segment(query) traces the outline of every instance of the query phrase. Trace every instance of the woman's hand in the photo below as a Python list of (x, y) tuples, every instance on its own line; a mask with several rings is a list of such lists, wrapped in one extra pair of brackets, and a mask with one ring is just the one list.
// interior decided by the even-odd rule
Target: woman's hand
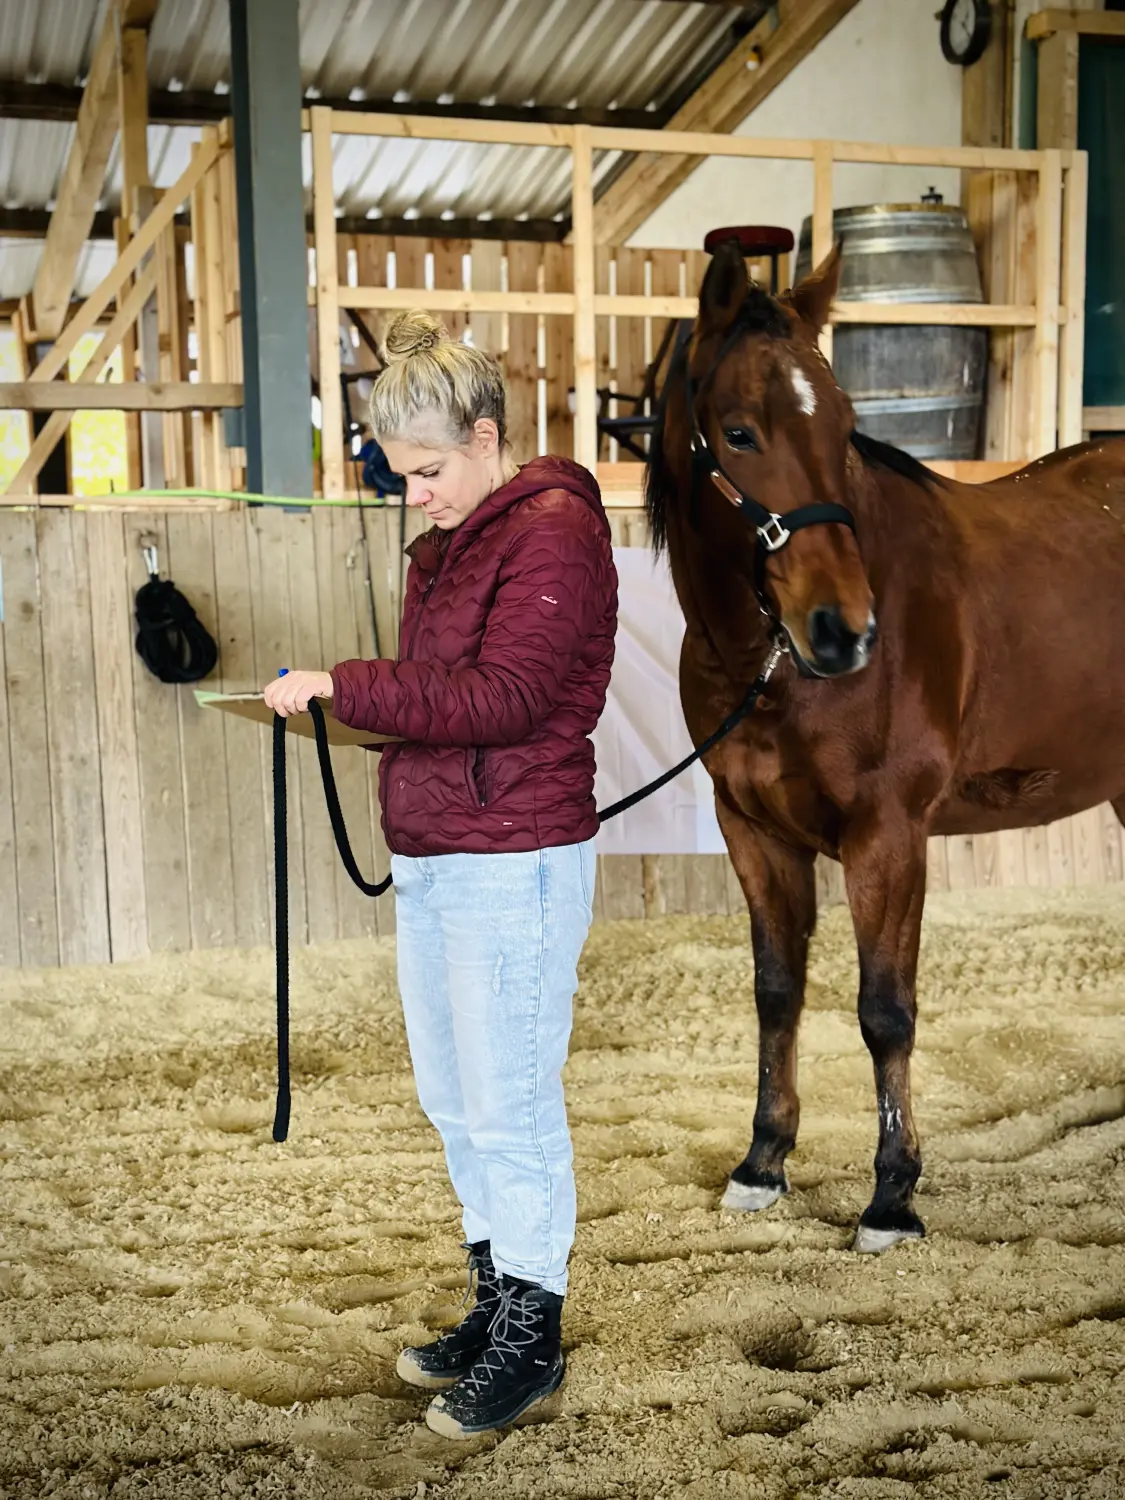
[(264, 687), (263, 696), (267, 705), (283, 718), (293, 714), (307, 711), (309, 701), (314, 697), (331, 700), (333, 696), (333, 686), (331, 673), (319, 671), (291, 671), (283, 676), (274, 679)]

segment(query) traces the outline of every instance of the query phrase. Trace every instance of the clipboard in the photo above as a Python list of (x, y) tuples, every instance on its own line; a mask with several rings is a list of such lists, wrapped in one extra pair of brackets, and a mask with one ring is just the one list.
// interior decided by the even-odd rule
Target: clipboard
[[(196, 688), (194, 692), (197, 704), (205, 708), (214, 708), (241, 718), (272, 728), (275, 714), (265, 703), (261, 694), (253, 693), (225, 694)], [(322, 699), (317, 699), (323, 712), (329, 744), (376, 748), (399, 741), (394, 737), (379, 735), (344, 725), (334, 718), (330, 703)], [(310, 739), (314, 738), (312, 719), (308, 712), (290, 716), (286, 721), (287, 731)]]

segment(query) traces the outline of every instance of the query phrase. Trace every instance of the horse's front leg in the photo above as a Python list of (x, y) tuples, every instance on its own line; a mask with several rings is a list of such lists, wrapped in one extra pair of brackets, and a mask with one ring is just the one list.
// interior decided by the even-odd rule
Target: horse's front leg
[(755, 997), (759, 1023), (758, 1095), (750, 1150), (732, 1173), (721, 1203), (724, 1208), (749, 1211), (767, 1208), (789, 1189), (785, 1174), (785, 1159), (795, 1144), (799, 1118), (797, 1083), (797, 1030), (803, 1002), (808, 949), (816, 918), (814, 854), (783, 844), (720, 801), (717, 805), (720, 825), (751, 913), (751, 932), (755, 969)]
[(878, 1110), (879, 1138), (875, 1164), (876, 1184), (873, 1199), (862, 1215), (853, 1248), (862, 1252), (879, 1252), (906, 1238), (924, 1235), (924, 1225), (913, 1209), (913, 1192), (923, 1166), (911, 1111), (910, 1060), (914, 1043), (916, 1011), (915, 985), (926, 876), (926, 832), (903, 817), (878, 816), (848, 832), (841, 849), (848, 895), (857, 941), (860, 973), (858, 1011), (862, 1035), (873, 1059)]

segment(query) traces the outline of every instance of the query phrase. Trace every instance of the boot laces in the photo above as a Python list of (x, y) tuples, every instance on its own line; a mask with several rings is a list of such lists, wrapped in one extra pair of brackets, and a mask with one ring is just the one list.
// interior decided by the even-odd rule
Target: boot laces
[[(476, 1306), (481, 1305), (482, 1296), (486, 1296), (495, 1291), (495, 1276), (486, 1265), (483, 1257), (478, 1260), (471, 1244), (462, 1242), (461, 1248), (467, 1252), (467, 1285), (460, 1302), (461, 1309), (468, 1309), (474, 1290), (474, 1270), (476, 1274)], [(442, 1345), (456, 1338), (460, 1327), (455, 1327), (439, 1336), (438, 1343)]]
[(489, 1346), (463, 1378), (463, 1384), (482, 1388), (491, 1382), (503, 1369), (509, 1356), (517, 1356), (537, 1341), (541, 1309), (532, 1302), (526, 1302), (518, 1296), (518, 1288), (502, 1287), (500, 1294), (500, 1304), (491, 1328)]
[[(473, 1292), (475, 1260), (473, 1247), (468, 1242), (462, 1243), (461, 1247), (467, 1254), (467, 1285), (461, 1300), (461, 1307), (466, 1309)], [(478, 1273), (478, 1286), (479, 1284), (479, 1271)]]

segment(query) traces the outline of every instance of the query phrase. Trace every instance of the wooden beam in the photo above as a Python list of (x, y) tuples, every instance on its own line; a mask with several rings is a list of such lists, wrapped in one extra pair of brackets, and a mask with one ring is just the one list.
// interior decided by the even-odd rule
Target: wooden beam
[(1065, 318), (1060, 330), (1059, 373), (1058, 446), (1065, 447), (1080, 443), (1083, 437), (1083, 400), (1088, 174), (1086, 152), (1080, 152), (1065, 174), (1063, 189), (1062, 300)]
[[(140, 488), (143, 480), (140, 419), (137, 414), (127, 414), (124, 420), (125, 432), (125, 454), (127, 483), (130, 488)], [(121, 356), (122, 379), (124, 383), (133, 383), (137, 378), (136, 337), (134, 328), (130, 327), (124, 334), (121, 344)], [(127, 247), (129, 236), (129, 227), (126, 219), (118, 217), (115, 222), (115, 238), (119, 255)], [(118, 307), (122, 306), (132, 284), (132, 279), (128, 277), (119, 292), (116, 301)]]
[[(1011, 141), (1012, 100), (1014, 81), (1014, 0), (1005, 0), (993, 12), (992, 34), (983, 54), (976, 62), (962, 70), (962, 145), (986, 147), (992, 149), (1003, 148)], [(982, 196), (978, 189), (976, 206), (972, 202), (975, 174), (963, 170), (961, 200), (967, 207), (979, 254), (990, 229), (974, 219), (974, 207), (979, 208)]]
[(1036, 390), (1035, 423), (1032, 436), (1033, 452), (1037, 457), (1053, 451), (1057, 443), (1059, 372), (1059, 321), (1062, 215), (1062, 179), (1061, 156), (1058, 151), (1046, 151), (1044, 169), (1040, 174), (1036, 218), (1036, 322), (1035, 345)]
[[(111, 322), (79, 378), (80, 382), (93, 383), (104, 370), (126, 331), (135, 321), (146, 300), (151, 296), (155, 286), (155, 266), (149, 265), (139, 276)], [(28, 456), (7, 487), (8, 494), (32, 493), (35, 481), (43, 465), (69, 426), (73, 412), (55, 411), (44, 426), (32, 446)]]
[(133, 274), (155, 244), (159, 235), (173, 219), (180, 203), (188, 196), (219, 154), (219, 143), (215, 140), (203, 144), (193, 155), (191, 162), (174, 185), (165, 192), (153, 212), (137, 234), (131, 238), (128, 245), (111, 270), (86, 300), (61, 337), (33, 373), (32, 379), (50, 380), (60, 373), (77, 343), (94, 325), (129, 276)]
[(1125, 432), (1125, 406), (1083, 407), (1082, 424), (1084, 432)]
[[(11, 325), (15, 358), (21, 380), (26, 381), (30, 371), (29, 351), (22, 320), (21, 310), (17, 307), (11, 315)], [(27, 413), (22, 424), (26, 443), (29, 450), (34, 439), (34, 426), (30, 413)]]
[[(1006, 0), (993, 10), (992, 35), (981, 59), (962, 71), (962, 146), (995, 150), (1004, 148), (1012, 138), (1015, 36), (1014, 0)], [(961, 169), (961, 198), (972, 235), (986, 300), (1014, 301), (1011, 274), (1015, 229), (1011, 214), (1014, 198), (1014, 180), (1010, 171)], [(1014, 393), (1012, 373), (1016, 341), (1013, 331), (995, 333), (989, 340), (989, 363), (983, 452), (987, 458), (1008, 449), (999, 436), (1008, 432)]]
[(31, 381), (0, 383), (0, 410), (20, 410), (30, 412), (74, 411), (173, 412), (241, 407), (243, 400), (243, 386), (232, 382), (169, 382), (95, 383), (84, 378), (74, 382), (54, 381), (44, 384)]
[(1059, 31), (1050, 35), (1040, 43), (1038, 51), (1037, 92), (1037, 145), (1039, 149), (1054, 148), (1073, 150), (1077, 146), (1078, 110), (1079, 34), (1075, 31)]
[(67, 509), (83, 512), (193, 512), (225, 512), (238, 509), (245, 502), (196, 493), (181, 495), (174, 492), (145, 491), (137, 495), (112, 494), (101, 496), (85, 497), (66, 494), (31, 494), (9, 492), (0, 494), (0, 510)]
[[(668, 130), (648, 133), (591, 127), (591, 144), (597, 149), (647, 153), (657, 155), (709, 156), (777, 160), (814, 160), (818, 142), (814, 139), (735, 136), (704, 131)], [(1011, 150), (964, 146), (905, 146), (874, 142), (832, 140), (833, 157), (837, 163), (985, 169), (989, 168), (1037, 172), (1042, 163), (1036, 150)]]
[[(197, 366), (201, 379), (210, 382), (224, 382), (228, 376), (223, 260), (230, 251), (223, 238), (221, 194), (217, 168), (219, 133), (215, 127), (205, 127), (200, 145), (193, 149), (200, 154), (215, 151), (211, 166), (200, 178), (193, 196), (193, 233), (196, 245), (195, 257)], [(204, 453), (204, 484), (219, 490), (229, 490), (231, 485), (230, 455), (223, 439), (222, 423), (211, 413), (203, 413), (201, 422), (202, 430), (201, 443)]]
[[(566, 236), (568, 226), (565, 222), (551, 218), (530, 219), (457, 217), (450, 219), (433, 216), (414, 218), (384, 216), (379, 218), (345, 215), (336, 219), (338, 236), (414, 236), (431, 239), (462, 238), (510, 241), (559, 242)], [(0, 208), (0, 237), (44, 239), (51, 216), (45, 208)], [(88, 236), (88, 240), (113, 240), (115, 214), (107, 209), (96, 214)], [(177, 212), (176, 229), (185, 237), (189, 237), (189, 215)], [(306, 215), (306, 230), (311, 234), (314, 228), (312, 215)], [(7, 315), (4, 300), (0, 298), (0, 315)]]
[(330, 110), (315, 108), (311, 110), (315, 263), (318, 346), (318, 381), (321, 409), (322, 488), (325, 496), (342, 496), (346, 485), (339, 337), (339, 285), (334, 194), (332, 135), (334, 116)]
[[(448, 105), (426, 100), (397, 101), (390, 98), (349, 99), (318, 96), (304, 99), (304, 108), (325, 107), (341, 113), (407, 114), (454, 121), (472, 119), (534, 124), (619, 126), (658, 131), (674, 112), (668, 108), (614, 107), (504, 104), (484, 105), (472, 100), (457, 100)], [(0, 84), (0, 119), (63, 122), (75, 121), (81, 104), (82, 88), (54, 83), (29, 83), (14, 79), (1, 79)], [(151, 89), (149, 95), (149, 116), (152, 124), (179, 127), (199, 127), (230, 118), (230, 95), (209, 91)]]
[[(675, 129), (730, 132), (749, 116), (853, 7), (857, 0), (778, 0), (777, 6), (748, 34), (673, 118), (670, 124)], [(595, 237), (598, 243), (623, 243), (692, 172), (697, 162), (639, 158), (626, 167), (595, 206)]]
[(997, 327), (1032, 327), (1040, 323), (1057, 325), (1059, 313), (1049, 305), (1040, 314), (1035, 306), (1005, 305), (984, 303), (976, 304), (835, 302), (830, 317), (833, 323), (894, 325)]
[[(575, 295), (570, 292), (535, 292), (373, 287), (338, 285), (336, 302), (340, 308), (376, 310), (404, 310), (422, 305), (435, 312), (534, 314), (567, 317), (575, 313)], [(888, 303), (836, 302), (831, 311), (831, 322), (842, 323), (1003, 327), (1034, 327), (1037, 321), (1036, 307), (1004, 304)], [(650, 296), (601, 293), (593, 297), (596, 317), (688, 318), (696, 316), (699, 301), (693, 296)]]
[(1026, 28), (1026, 34), (1031, 41), (1039, 41), (1054, 35), (1065, 33), (1109, 39), (1125, 40), (1125, 13), (1105, 11), (1070, 11), (1055, 8), (1043, 10), (1029, 17)]
[(59, 184), (58, 191), (32, 293), (35, 329), (39, 338), (50, 341), (60, 334), (75, 281), (79, 260), (95, 214), (117, 128), (117, 11), (109, 6), (94, 53), (77, 120), (77, 126)]
[(147, 32), (138, 27), (129, 27), (121, 32), (117, 75), (118, 119), (120, 124), (121, 146), (120, 153), (123, 179), (122, 202), (124, 209), (123, 217), (128, 218), (132, 209), (134, 188), (151, 186), (148, 161), (147, 129), (148, 121)]
[[(324, 110), (331, 120), (331, 132), (335, 134), (441, 141), (462, 141), (483, 144), (538, 146), (570, 148), (573, 136), (573, 126), (456, 118), (433, 118), (418, 116)], [(315, 108), (303, 112), (302, 128), (311, 129), (311, 116), (317, 112)]]
[(575, 310), (573, 293), (504, 292), (463, 290), (451, 288), (426, 290), (417, 288), (357, 287), (338, 285), (336, 302), (340, 308), (402, 310), (423, 306), (435, 312), (531, 313), (569, 315)]
[(598, 451), (595, 289), (595, 250), (593, 232), (593, 158), (588, 129), (581, 127), (576, 130), (572, 159), (572, 188), (575, 418), (574, 427), (574, 452), (578, 461), (592, 471), (596, 468)]
[[(814, 174), (814, 187), (812, 229), (812, 265), (814, 270), (825, 262), (833, 249), (834, 237), (833, 188), (834, 158), (833, 147), (831, 141), (820, 141), (817, 145), (813, 160)], [(833, 334), (831, 321), (818, 335), (819, 348), (825, 360), (831, 365), (833, 351)]]

